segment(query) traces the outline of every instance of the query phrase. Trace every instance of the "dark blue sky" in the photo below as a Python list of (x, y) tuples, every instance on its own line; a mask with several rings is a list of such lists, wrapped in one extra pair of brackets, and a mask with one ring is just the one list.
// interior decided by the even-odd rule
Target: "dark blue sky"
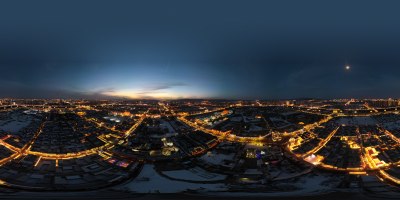
[[(400, 85), (400, 14), (398, 1), (280, 1), (95, 1), (12, 1), (0, 1), (0, 97), (49, 98), (103, 98), (118, 96), (137, 98), (208, 98), (262, 99), (311, 97), (322, 98), (347, 97), (399, 97)], [(344, 70), (345, 63), (351, 65), (351, 70)]]

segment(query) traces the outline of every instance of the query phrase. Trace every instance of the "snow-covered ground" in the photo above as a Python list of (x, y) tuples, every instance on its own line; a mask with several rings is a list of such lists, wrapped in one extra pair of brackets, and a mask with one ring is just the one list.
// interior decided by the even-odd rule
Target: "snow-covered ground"
[(162, 172), (166, 175), (173, 178), (185, 180), (198, 181), (217, 181), (226, 179), (226, 175), (217, 174), (208, 172), (198, 167), (197, 167), (186, 170), (182, 170), (166, 171)]
[(175, 130), (168, 121), (162, 120), (160, 126), (162, 128), (166, 128), (168, 129), (168, 133), (160, 135), (156, 134), (151, 135), (152, 138), (166, 138), (178, 135), (179, 134), (175, 132)]
[(32, 120), (32, 116), (31, 118), (30, 116), (18, 113), (13, 113), (10, 118), (9, 120), (0, 120), (0, 130), (7, 131), (5, 132), (10, 132), (14, 133), (29, 125)]
[(232, 117), (228, 120), (235, 122), (239, 122), (243, 120), (243, 116), (238, 116), (236, 117)]
[(132, 181), (126, 184), (116, 187), (115, 189), (132, 191), (140, 193), (176, 193), (183, 192), (189, 189), (193, 190), (206, 191), (226, 191), (227, 189), (224, 184), (199, 184), (176, 181), (170, 180), (166, 178), (161, 176), (154, 170), (153, 165), (144, 165), (143, 169), (139, 175)]
[(175, 130), (174, 129), (168, 121), (162, 120), (160, 126), (168, 129), (169, 131), (169, 133), (175, 133)]
[[(324, 194), (329, 193), (335, 191), (335, 185), (337, 185), (337, 181), (335, 177), (331, 177), (323, 175), (306, 175), (301, 177), (298, 181), (294, 182), (290, 181), (289, 182), (285, 181), (282, 181), (276, 185), (282, 188), (295, 186), (297, 189), (286, 191), (278, 192), (280, 191), (274, 191), (270, 192), (266, 191), (264, 193), (261, 189), (259, 192), (234, 192), (232, 193), (228, 192), (212, 193), (215, 195), (225, 196), (246, 197), (285, 197), (308, 196), (313, 195)], [(257, 185), (254, 185), (254, 189), (258, 187)]]
[(205, 154), (199, 158), (205, 162), (215, 165), (224, 165), (224, 160), (233, 160), (233, 159), (235, 155), (234, 153), (226, 154), (217, 154), (214, 152), (210, 154)]
[(394, 122), (390, 122), (386, 123), (383, 125), (385, 129), (393, 130), (395, 129), (399, 129), (400, 127), (400, 121), (396, 121)]
[(362, 116), (358, 116), (360, 117), (346, 117), (338, 119), (337, 122), (338, 124), (353, 125), (373, 125), (377, 124), (377, 121), (374, 119), (368, 116), (364, 117)]
[(0, 129), (9, 132), (17, 132), (21, 129), (29, 124), (29, 122), (12, 121), (1, 121), (0, 124)]
[(257, 126), (253, 124), (252, 123), (249, 129), (249, 131), (261, 131), (264, 129), (261, 127)]
[[(266, 196), (264, 197), (273, 196), (303, 196), (328, 193), (334, 191), (339, 179), (335, 176), (317, 175), (310, 174), (299, 177), (297, 181), (293, 182), (282, 181), (275, 183), (279, 187), (285, 188), (287, 187), (291, 188), (294, 186), (293, 190), (278, 192), (280, 191), (264, 191), (260, 190), (259, 192), (229, 192), (227, 185), (218, 183), (219, 184), (200, 184), (177, 181), (174, 181), (159, 175), (154, 169), (152, 165), (146, 164), (139, 175), (139, 176), (132, 181), (123, 185), (117, 186), (114, 188), (117, 190), (121, 190), (142, 193), (175, 193), (184, 192), (188, 190), (197, 190), (198, 192), (224, 196)], [(194, 177), (194, 175), (184, 170), (180, 170), (178, 171), (171, 171), (167, 174), (172, 175)], [(253, 188), (258, 188), (261, 186), (257, 184)]]
[(178, 133), (165, 133), (167, 134), (157, 135), (159, 134), (154, 134), (150, 135), (150, 137), (155, 138), (167, 138), (178, 135)]
[(303, 177), (293, 185), (297, 186), (297, 187), (302, 189), (298, 190), (304, 193), (322, 192), (325, 191), (332, 190), (333, 187), (331, 183), (332, 179), (332, 177), (321, 175), (308, 175)]

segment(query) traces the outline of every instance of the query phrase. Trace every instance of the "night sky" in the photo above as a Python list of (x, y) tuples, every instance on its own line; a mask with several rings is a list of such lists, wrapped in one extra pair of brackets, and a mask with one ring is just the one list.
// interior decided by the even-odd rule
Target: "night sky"
[[(400, 1), (329, 1), (216, 1), (106, 1), (31, 1), (5, 0), (0, 2), (0, 97), (37, 98), (85, 98), (92, 99), (121, 97), (136, 98), (207, 98), (252, 99), (318, 98), (400, 98)], [(347, 64), (351, 66), (350, 70), (344, 69)]]

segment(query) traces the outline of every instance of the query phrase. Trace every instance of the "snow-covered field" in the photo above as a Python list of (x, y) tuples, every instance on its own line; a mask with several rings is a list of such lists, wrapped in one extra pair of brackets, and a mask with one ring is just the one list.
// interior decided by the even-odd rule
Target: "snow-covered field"
[[(212, 193), (215, 195), (225, 196), (246, 197), (291, 197), (306, 196), (324, 194), (329, 193), (335, 191), (335, 185), (337, 185), (337, 180), (334, 178), (328, 176), (322, 175), (317, 176), (313, 175), (306, 175), (301, 177), (297, 182), (293, 182), (282, 181), (276, 185), (282, 188), (295, 186), (297, 189), (286, 191), (274, 191), (270, 192), (266, 191), (264, 192), (260, 190), (259, 192), (234, 192), (232, 193), (228, 192)], [(256, 184), (254, 187), (255, 188), (259, 187)]]
[(169, 133), (175, 133), (175, 130), (174, 129), (168, 121), (163, 120), (162, 119), (161, 124), (160, 126), (166, 128), (168, 128)]
[(151, 135), (152, 138), (166, 138), (178, 135), (178, 133), (176, 133), (174, 129), (168, 121), (162, 120), (160, 126), (162, 128), (166, 128), (168, 129), (168, 133), (160, 135), (156, 134)]
[(155, 138), (167, 138), (178, 135), (178, 133), (165, 133), (167, 134), (157, 135), (159, 134), (154, 134), (150, 135), (150, 137)]
[(21, 129), (29, 124), (29, 122), (12, 121), (1, 121), (0, 124), (0, 129), (9, 132), (17, 132)]
[(233, 159), (235, 155), (234, 153), (226, 154), (217, 154), (214, 152), (211, 154), (205, 154), (199, 158), (205, 162), (215, 165), (224, 165), (223, 161), (226, 160), (233, 160)]
[(386, 123), (382, 126), (384, 126), (384, 128), (391, 130), (395, 129), (399, 129), (400, 127), (400, 121), (395, 121), (397, 122), (390, 122)]
[[(283, 188), (290, 187), (290, 188), (294, 186), (294, 190), (284, 191), (281, 192), (277, 191), (269, 192), (271, 191), (247, 192), (229, 192), (227, 185), (218, 183), (219, 184), (200, 184), (177, 181), (174, 181), (159, 175), (154, 169), (152, 165), (146, 164), (139, 175), (139, 176), (132, 181), (123, 185), (117, 186), (114, 188), (117, 190), (121, 190), (142, 193), (175, 193), (184, 192), (188, 190), (196, 190), (202, 193), (207, 193), (215, 195), (228, 196), (232, 195), (237, 196), (266, 196), (264, 197), (273, 196), (302, 196), (320, 194), (328, 193), (333, 191), (338, 182), (338, 178), (324, 175), (307, 175), (301, 176), (296, 182), (288, 181), (281, 181), (276, 183), (277, 186)], [(172, 171), (168, 172), (168, 175), (186, 176), (192, 178), (195, 176), (190, 172), (183, 170), (179, 170), (177, 171)], [(254, 188), (259, 188), (261, 185), (254, 185)]]
[(293, 185), (297, 186), (298, 188), (302, 188), (297, 192), (306, 193), (313, 193), (318, 192), (331, 191), (333, 187), (331, 181), (332, 181), (332, 177), (330, 177), (322, 175), (308, 175), (303, 177)]
[(338, 119), (337, 122), (338, 124), (353, 125), (373, 125), (377, 124), (377, 121), (374, 119), (368, 116), (364, 117), (362, 116), (358, 116), (360, 117), (347, 117)]
[(32, 119), (30, 116), (26, 115), (13, 113), (10, 118), (9, 120), (0, 120), (0, 130), (2, 130), (8, 132), (13, 132), (13, 133), (17, 132), (23, 128), (29, 125), (32, 120)]
[(193, 190), (206, 191), (226, 191), (227, 187), (223, 184), (199, 184), (176, 181), (170, 180), (166, 178), (161, 176), (154, 170), (153, 165), (145, 165), (139, 176), (132, 181), (126, 184), (116, 187), (115, 189), (132, 191), (140, 193), (176, 193), (183, 192), (189, 189)]
[(226, 179), (226, 175), (217, 174), (208, 172), (198, 167), (196, 167), (188, 170), (185, 170), (165, 171), (163, 173), (168, 176), (173, 178), (185, 180), (200, 181), (217, 181)]

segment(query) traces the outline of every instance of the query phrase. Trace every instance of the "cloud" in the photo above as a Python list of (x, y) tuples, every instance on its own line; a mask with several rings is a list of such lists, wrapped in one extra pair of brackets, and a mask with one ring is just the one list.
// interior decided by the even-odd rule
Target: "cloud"
[(144, 87), (139, 89), (123, 89), (107, 88), (95, 91), (90, 93), (90, 94), (95, 95), (97, 94), (110, 97), (119, 98), (142, 99), (163, 99), (180, 98), (180, 96), (175, 92), (177, 91), (173, 91), (174, 88), (179, 87), (188, 86), (188, 84), (181, 82), (169, 82), (165, 83), (162, 83), (150, 85)]
[(173, 82), (171, 83), (164, 83), (156, 85), (155, 85), (145, 88), (146, 91), (156, 91), (168, 89), (176, 87), (185, 86), (189, 85), (188, 84), (180, 82)]
[[(82, 99), (110, 99), (115, 97), (108, 96), (103, 94), (104, 91), (86, 92), (75, 90), (57, 88), (43, 87), (38, 87), (32, 86), (28, 84), (24, 84), (20, 82), (2, 80), (0, 83), (0, 92), (1, 90), (0, 98), (49, 98)], [(108, 92), (112, 89), (107, 89)]]
[(112, 87), (108, 87), (110, 88), (104, 88), (92, 91), (86, 92), (81, 92), (86, 94), (89, 95), (95, 95), (99, 94), (102, 95), (100, 94), (112, 93), (116, 91), (116, 89)]
[(135, 93), (138, 95), (142, 95), (158, 93), (160, 94), (162, 93), (166, 93), (163, 91), (170, 89), (178, 87), (187, 86), (188, 86), (188, 84), (181, 82), (171, 82), (169, 83), (164, 83), (148, 86), (142, 89), (138, 92)]

